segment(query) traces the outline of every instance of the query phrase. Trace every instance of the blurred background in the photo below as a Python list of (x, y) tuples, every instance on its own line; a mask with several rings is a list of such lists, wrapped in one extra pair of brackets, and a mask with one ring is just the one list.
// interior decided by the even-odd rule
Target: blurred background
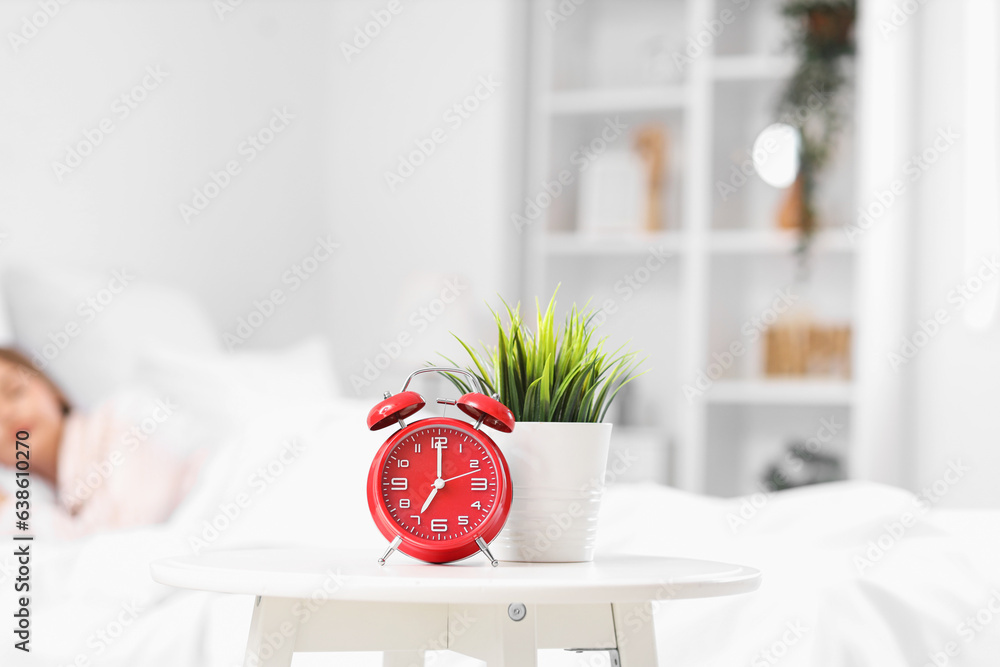
[[(1000, 19), (993, 0), (814, 2), (787, 0), (333, 0), (9, 1), (0, 7), (4, 39), (0, 63), (0, 257), (8, 336), (66, 384), (70, 364), (109, 391), (133, 369), (127, 351), (166, 332), (191, 344), (235, 351), (272, 349), (319, 335), (330, 348), (329, 370), (342, 395), (374, 401), (427, 361), (458, 353), (451, 332), (471, 341), (494, 337), (489, 306), (521, 301), (527, 313), (558, 289), (559, 310), (590, 302), (614, 348), (627, 342), (646, 353), (650, 370), (615, 406), (615, 445), (641, 459), (612, 481), (648, 480), (724, 497), (841, 478), (871, 479), (919, 491), (957, 463), (973, 470), (941, 503), (961, 507), (1000, 506), (995, 416), (1000, 392), (1000, 337), (995, 314), (1000, 223), (996, 199)], [(138, 302), (139, 320), (117, 321), (118, 293)], [(108, 355), (84, 354), (72, 340), (100, 338)]]

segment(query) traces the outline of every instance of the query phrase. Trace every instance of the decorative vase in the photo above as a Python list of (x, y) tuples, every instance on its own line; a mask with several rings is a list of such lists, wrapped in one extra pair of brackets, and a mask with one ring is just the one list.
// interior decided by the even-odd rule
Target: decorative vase
[(802, 231), (804, 227), (804, 176), (800, 173), (781, 202), (777, 218), (778, 227), (782, 229)]
[(834, 6), (811, 9), (807, 15), (807, 28), (810, 39), (816, 44), (825, 49), (842, 49), (850, 44), (851, 34), (857, 14), (853, 8), (845, 6)]
[(505, 526), (490, 547), (499, 560), (522, 562), (588, 562), (593, 560), (596, 541), (597, 519), (604, 488), (612, 425), (602, 423), (546, 422), (518, 422), (513, 432), (494, 436), (509, 465), (513, 490), (512, 506)]

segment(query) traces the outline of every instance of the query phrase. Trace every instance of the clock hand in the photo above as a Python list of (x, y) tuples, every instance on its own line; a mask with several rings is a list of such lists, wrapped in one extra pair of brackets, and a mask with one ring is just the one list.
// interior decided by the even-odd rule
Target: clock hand
[[(442, 479), (439, 477), (433, 482), (432, 486), (433, 486), (432, 490), (425, 501), (420, 511), (421, 515), (428, 508), (439, 489), (444, 488), (445, 483), (477, 472), (480, 470), (473, 470), (448, 479)], [(440, 448), (439, 450), (439, 456), (440, 454)]]
[(443, 479), (442, 464), (442, 454), (443, 448), (439, 442), (437, 449), (437, 479)]
[(439, 490), (444, 487), (444, 480), (437, 478), (432, 484), (433, 488), (431, 492), (428, 496), (420, 511), (421, 514), (428, 508), (431, 502), (436, 495)]
[(436, 495), (438, 491), (438, 487), (435, 485), (425, 501), (420, 511), (420, 514), (423, 514), (424, 512), (429, 506), (431, 502)]
[(472, 474), (476, 473), (481, 471), (477, 470), (473, 470), (462, 474), (457, 476), (456, 476), (443, 480), (443, 482), (447, 482)]

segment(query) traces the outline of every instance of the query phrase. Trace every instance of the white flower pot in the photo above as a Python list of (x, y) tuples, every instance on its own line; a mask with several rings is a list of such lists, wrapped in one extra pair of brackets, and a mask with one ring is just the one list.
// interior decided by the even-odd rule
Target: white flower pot
[(491, 550), (499, 560), (523, 562), (587, 562), (593, 560), (599, 508), (604, 489), (612, 425), (603, 423), (518, 422), (511, 434), (491, 434), (508, 462), (513, 488), (512, 507), (505, 526), (491, 545)]

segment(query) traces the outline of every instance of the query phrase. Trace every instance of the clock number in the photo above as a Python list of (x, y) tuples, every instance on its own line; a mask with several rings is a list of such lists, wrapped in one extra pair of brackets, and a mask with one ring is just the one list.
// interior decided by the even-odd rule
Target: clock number
[(402, 509), (409, 509), (411, 505), (410, 499), (406, 498), (402, 498), (399, 502), (399, 508)]
[(421, 443), (419, 442), (415, 442), (414, 445), (414, 452), (418, 454), (421, 452)]
[(415, 519), (418, 526), (421, 522), (420, 519), (421, 519), (420, 515), (410, 515), (410, 518)]
[(409, 460), (405, 459), (398, 459), (397, 464), (398, 468), (408, 468), (410, 464), (409, 465)]
[(478, 469), (480, 467), (480, 463), (478, 459), (474, 459), (470, 460), (470, 468), (474, 469)]
[(391, 490), (398, 491), (407, 490), (408, 486), (408, 482), (407, 478), (391, 478)]
[(468, 516), (458, 516), (458, 525), (462, 526), (470, 524), (469, 523), (469, 521)]
[(482, 508), (480, 500), (475, 502), (471, 504), (472, 509), (473, 508), (481, 510)]
[(433, 519), (431, 522), (431, 530), (434, 532), (447, 532), (448, 529), (447, 524), (447, 519)]
[(447, 437), (440, 436), (442, 437), (431, 437), (431, 448), (436, 449), (440, 448), (443, 449), (448, 447), (446, 445), (448, 441)]
[(488, 482), (487, 478), (471, 478), (471, 485), (472, 483), (471, 490), (474, 491), (483, 491), (487, 490)]

